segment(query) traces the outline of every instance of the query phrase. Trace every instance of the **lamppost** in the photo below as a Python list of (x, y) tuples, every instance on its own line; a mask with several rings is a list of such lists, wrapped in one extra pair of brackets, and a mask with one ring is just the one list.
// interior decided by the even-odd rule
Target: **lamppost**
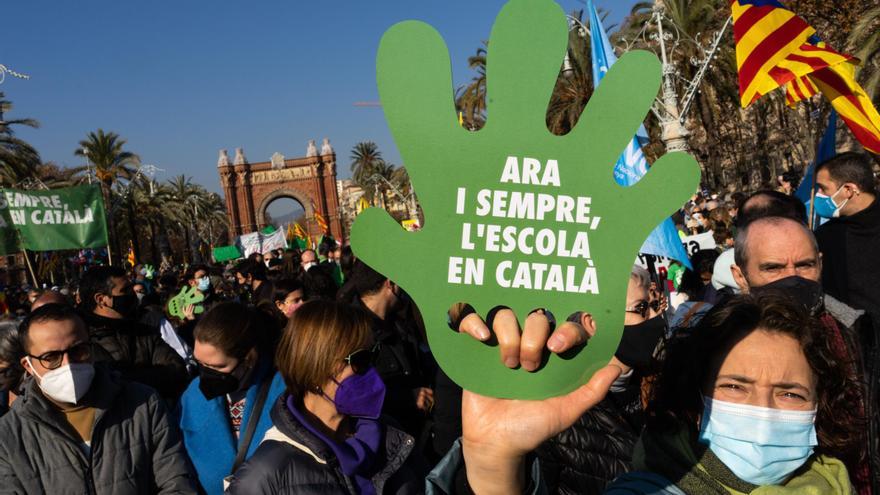
[(407, 209), (410, 210), (410, 218), (416, 218), (418, 214), (417, 203), (416, 203), (414, 191), (411, 191), (409, 195), (405, 195), (393, 184), (384, 177), (378, 174), (374, 174), (366, 179), (369, 182), (374, 182), (377, 195), (379, 192), (379, 182), (383, 182), (399, 197), (407, 204)]
[[(694, 78), (686, 82), (686, 86), (680, 106), (676, 82), (683, 79), (681, 73), (671, 61), (669, 54), (680, 41), (680, 36), (676, 36), (664, 29), (664, 21), (679, 30), (665, 14), (663, 2), (658, 0), (655, 5), (650, 19), (636, 38), (644, 37), (645, 41), (655, 41), (659, 43), (663, 77), (662, 98), (658, 98), (651, 110), (658, 119), (661, 127), (661, 138), (668, 152), (688, 150), (687, 138), (689, 133), (685, 127), (687, 115), (699, 90), (700, 85), (717, 53), (722, 37), (733, 21), (730, 17), (720, 30), (712, 36), (709, 48), (700, 47), (705, 57), (701, 59), (692, 59), (691, 63), (699, 68)], [(590, 36), (590, 29), (579, 19), (568, 14), (569, 30), (578, 29), (578, 35), (586, 38)], [(569, 72), (573, 69), (567, 51), (563, 64), (563, 72)], [(628, 43), (624, 51), (629, 51), (634, 43)], [(652, 26), (656, 29), (655, 33), (647, 34)], [(671, 49), (666, 45), (670, 42), (674, 42)]]
[(31, 76), (17, 72), (10, 69), (6, 66), (0, 63), (0, 83), (1, 85), (4, 81), (7, 73), (8, 74), (13, 77), (21, 79), (28, 80)]

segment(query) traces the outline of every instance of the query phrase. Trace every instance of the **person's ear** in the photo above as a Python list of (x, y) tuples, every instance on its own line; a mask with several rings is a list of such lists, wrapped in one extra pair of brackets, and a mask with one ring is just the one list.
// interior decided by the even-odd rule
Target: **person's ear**
[(730, 267), (733, 276), (742, 293), (747, 294), (749, 293), (749, 287), (748, 282), (743, 270), (737, 265), (733, 263)]
[(99, 293), (94, 294), (93, 298), (94, 298), (96, 308), (97, 307), (105, 307), (109, 306), (105, 301), (109, 296), (99, 292)]
[(821, 276), (822, 269), (823, 265), (823, 253), (819, 251), (817, 258), (817, 269)]
[(20, 363), (22, 367), (28, 374), (33, 376), (35, 374), (29, 360), (26, 355), (20, 359)]
[(275, 301), (275, 302), (277, 309), (278, 309), (283, 312), (284, 307), (285, 303), (284, 301)]
[(246, 354), (245, 359), (248, 364), (252, 367), (255, 366), (258, 356), (257, 350), (255, 346)]

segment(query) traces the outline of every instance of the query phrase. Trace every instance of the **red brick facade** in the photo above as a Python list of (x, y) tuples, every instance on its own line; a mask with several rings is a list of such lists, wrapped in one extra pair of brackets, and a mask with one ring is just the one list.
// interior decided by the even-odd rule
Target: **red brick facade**
[(307, 225), (303, 225), (311, 235), (320, 237), (323, 233), (314, 218), (316, 209), (326, 220), (331, 233), (338, 241), (343, 238), (336, 181), (336, 157), (334, 152), (304, 158), (284, 159), (279, 155), (273, 167), (273, 162), (248, 163), (240, 151), (236, 155), (236, 164), (229, 164), (222, 150), (218, 169), (227, 205), (227, 214), (230, 224), (230, 238), (266, 227), (265, 213), (269, 203), (278, 198), (285, 197), (293, 198), (301, 203), (306, 211)]

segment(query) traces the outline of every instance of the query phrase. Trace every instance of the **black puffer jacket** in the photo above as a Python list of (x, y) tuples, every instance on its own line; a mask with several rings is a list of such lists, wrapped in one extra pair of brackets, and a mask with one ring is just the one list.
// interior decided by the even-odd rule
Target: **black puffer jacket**
[(15, 402), (9, 413), (0, 419), (0, 494), (50, 494), (54, 495), (77, 494), (115, 495), (138, 494), (196, 493), (195, 475), (190, 467), (176, 422), (170, 420), (165, 403), (152, 389), (136, 383), (126, 382), (102, 366), (96, 366), (96, 373), (92, 385), (83, 402), (97, 408), (91, 443), (91, 455), (85, 455), (80, 439), (61, 412), (45, 398), (34, 380), (30, 380), (26, 393)]
[(582, 416), (574, 425), (540, 446), (536, 452), (540, 461), (542, 475), (550, 493), (571, 494), (600, 494), (604, 492), (605, 486), (618, 476), (631, 470), (632, 452), (639, 435), (638, 425), (632, 425), (632, 418), (615, 402), (613, 394), (609, 396)]
[[(297, 421), (287, 409), (286, 396), (282, 396), (275, 403), (271, 412), (274, 427), (268, 431), (263, 441), (251, 458), (243, 464), (235, 474), (226, 493), (231, 495), (246, 494), (346, 495), (358, 493), (354, 479), (344, 475), (332, 450)], [(371, 479), (377, 494), (395, 494), (406, 495), (423, 493), (427, 468), (419, 456), (413, 452), (414, 442), (413, 438), (394, 427), (385, 424), (385, 449), (379, 454), (385, 457), (382, 469)]]
[(90, 340), (93, 345), (93, 361), (107, 363), (112, 369), (121, 373), (124, 378), (147, 385), (157, 390), (164, 398), (177, 399), (190, 382), (184, 361), (161, 337), (159, 330), (133, 320), (107, 318), (91, 313), (82, 315), (89, 326)]

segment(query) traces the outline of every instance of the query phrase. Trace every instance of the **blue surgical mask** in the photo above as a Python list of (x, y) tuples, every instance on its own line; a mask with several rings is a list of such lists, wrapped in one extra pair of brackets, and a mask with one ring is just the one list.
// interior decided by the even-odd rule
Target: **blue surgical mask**
[(842, 204), (838, 205), (835, 203), (834, 199), (843, 189), (842, 185), (832, 196), (828, 196), (819, 192), (816, 193), (814, 201), (814, 210), (820, 217), (827, 218), (834, 218), (839, 217), (841, 208), (845, 206), (849, 199), (844, 200)]
[(207, 277), (203, 277), (197, 280), (197, 287), (199, 291), (203, 292), (203, 293), (209, 290), (210, 286), (210, 279)]
[(807, 461), (818, 443), (815, 427), (816, 410), (808, 411), (797, 411), (767, 408), (726, 402), (704, 397), (704, 406), (699, 437), (700, 442), (708, 445), (711, 451), (741, 480), (757, 485), (775, 485), (780, 484)]

